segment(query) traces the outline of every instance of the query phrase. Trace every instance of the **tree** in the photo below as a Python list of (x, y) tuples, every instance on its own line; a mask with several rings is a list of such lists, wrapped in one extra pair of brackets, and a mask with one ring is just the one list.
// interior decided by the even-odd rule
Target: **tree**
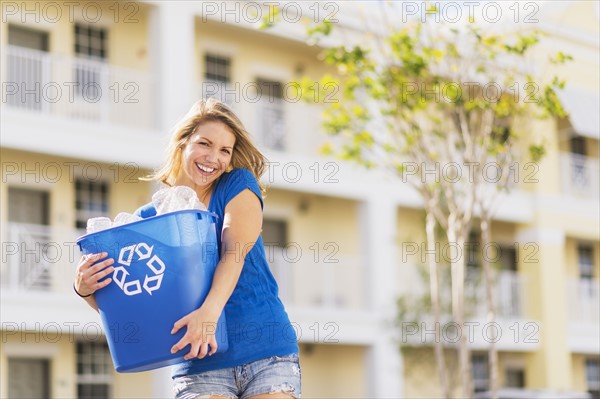
[[(422, 197), (425, 210), (428, 251), (432, 250), (436, 222), (444, 229), (450, 252), (452, 320), (459, 326), (464, 326), (465, 242), (475, 216), (479, 213), (484, 242), (491, 242), (489, 227), (497, 193), (509, 188), (509, 172), (516, 161), (525, 159), (526, 155), (518, 145), (518, 139), (525, 137), (530, 119), (565, 115), (555, 91), (565, 84), (556, 78), (545, 83), (525, 70), (525, 62), (541, 37), (537, 32), (502, 32), (484, 31), (474, 22), (462, 25), (414, 20), (402, 25), (388, 25), (363, 37), (363, 42), (346, 38), (346, 44), (324, 47), (324, 61), (336, 68), (338, 74), (325, 76), (317, 84), (308, 78), (299, 83), (306, 99), (324, 98), (314, 93), (315, 88), (325, 88), (333, 82), (340, 87), (339, 101), (326, 104), (323, 125), (333, 141), (323, 148), (324, 153), (356, 162), (368, 168), (379, 167), (387, 168), (416, 189)], [(472, 397), (471, 366), (467, 335), (463, 330), (458, 347), (460, 374), (460, 398)], [(430, 292), (436, 327), (440, 321), (440, 305), (438, 275), (439, 264), (429, 259)], [(321, 38), (335, 36), (338, 28), (326, 20), (308, 29), (309, 40), (316, 43)], [(445, 398), (450, 396), (442, 344), (440, 339), (435, 349), (441, 389)], [(488, 321), (495, 319), (490, 264), (484, 264), (488, 303)], [(493, 392), (496, 379), (496, 351), (492, 344), (490, 359)], [(529, 154), (535, 162), (543, 153), (543, 145), (531, 144)], [(495, 168), (500, 175), (497, 180), (488, 176), (490, 168)], [(564, 61), (570, 58), (560, 52), (554, 62)], [(385, 24), (386, 10), (380, 21)]]

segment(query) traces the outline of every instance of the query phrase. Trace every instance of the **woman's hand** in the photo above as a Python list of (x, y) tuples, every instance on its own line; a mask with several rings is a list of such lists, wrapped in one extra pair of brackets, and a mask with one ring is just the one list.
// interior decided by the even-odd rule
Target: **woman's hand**
[(196, 357), (200, 359), (204, 358), (207, 354), (210, 356), (216, 352), (218, 347), (215, 336), (216, 332), (217, 324), (220, 312), (213, 311), (202, 305), (201, 307), (193, 311), (176, 322), (170, 334), (174, 334), (183, 327), (187, 327), (187, 331), (180, 341), (171, 348), (171, 353), (175, 353), (191, 344), (191, 349), (189, 353), (183, 357), (188, 360)]
[(103, 253), (83, 255), (77, 267), (77, 271), (75, 283), (75, 290), (82, 296), (89, 296), (99, 289), (104, 287), (110, 283), (112, 279), (108, 278), (101, 282), (98, 281), (105, 277), (109, 274), (114, 271), (114, 267), (110, 266), (115, 262), (111, 257), (99, 262), (98, 261), (109, 256), (105, 251)]

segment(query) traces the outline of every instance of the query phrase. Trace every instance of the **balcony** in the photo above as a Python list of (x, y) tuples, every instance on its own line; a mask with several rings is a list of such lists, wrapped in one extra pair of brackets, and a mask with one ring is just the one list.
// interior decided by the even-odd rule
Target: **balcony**
[(38, 292), (42, 293), (63, 292), (70, 292), (70, 286), (75, 274), (76, 263), (78, 262), (80, 252), (74, 240), (84, 232), (73, 229), (60, 229), (47, 226), (17, 223), (8, 223), (6, 227), (6, 238), (2, 243), (3, 249), (1, 279), (1, 285), (3, 293), (25, 293)]
[[(496, 311), (496, 318), (501, 319), (516, 319), (523, 318), (523, 303), (525, 282), (524, 277), (517, 272), (507, 270), (493, 271), (493, 293)], [(472, 317), (485, 319), (487, 312), (486, 288), (483, 271), (478, 269), (474, 270), (468, 269), (465, 287), (465, 297), (468, 304), (468, 308)]]
[[(286, 248), (266, 246), (267, 256), (280, 289), (280, 296), (285, 303), (295, 307), (358, 310), (364, 309), (366, 301), (363, 270), (358, 259), (344, 258), (335, 253), (335, 248), (326, 246), (313, 250), (291, 245)], [(3, 249), (1, 281), (2, 291), (7, 292), (70, 292), (76, 265), (81, 254), (75, 240), (85, 232), (74, 229), (60, 229), (46, 226), (16, 223), (7, 223), (6, 238), (3, 242)]]
[(572, 153), (561, 153), (560, 158), (562, 192), (570, 195), (588, 199), (596, 199), (600, 198), (600, 180), (599, 163), (598, 159), (588, 157)]
[(572, 351), (584, 353), (596, 353), (600, 351), (600, 343), (597, 338), (600, 333), (600, 281), (597, 279), (572, 279), (566, 283), (569, 324), (568, 322), (569, 343)]
[(568, 306), (570, 321), (577, 323), (593, 324), (598, 325), (600, 322), (600, 298), (599, 293), (600, 281), (596, 279), (573, 279), (567, 283), (568, 301)]
[(343, 310), (356, 311), (365, 310), (367, 301), (364, 271), (359, 260), (354, 258), (346, 258), (327, 251), (335, 249), (324, 246), (322, 253), (317, 251), (305, 250), (301, 253), (296, 246), (291, 245), (285, 248), (265, 246), (268, 260), (274, 276), (278, 284), (280, 297), (286, 305), (298, 308), (316, 308), (328, 310)]
[(61, 55), (15, 46), (6, 46), (2, 54), (3, 76), (3, 107), (50, 115), (68, 119), (146, 129), (155, 127), (153, 102), (155, 97), (153, 77), (148, 72), (115, 66), (101, 61)]

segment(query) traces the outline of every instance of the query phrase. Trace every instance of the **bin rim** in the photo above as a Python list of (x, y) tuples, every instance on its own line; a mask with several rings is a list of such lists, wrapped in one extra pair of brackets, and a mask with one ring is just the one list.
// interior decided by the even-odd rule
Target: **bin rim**
[(116, 226), (101, 230), (96, 232), (84, 234), (76, 239), (76, 243), (78, 244), (85, 239), (105, 232), (119, 229), (123, 227), (127, 227), (152, 220), (177, 214), (188, 213), (200, 213), (205, 214), (213, 219), (214, 224), (220, 217), (215, 213), (207, 210), (191, 209), (183, 209), (185, 210), (174, 211), (156, 215), (142, 219), (137, 221)]

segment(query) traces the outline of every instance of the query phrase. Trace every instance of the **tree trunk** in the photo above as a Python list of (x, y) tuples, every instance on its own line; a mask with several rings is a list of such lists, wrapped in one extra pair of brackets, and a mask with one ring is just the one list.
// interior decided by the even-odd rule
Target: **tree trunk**
[(434, 347), (440, 385), (442, 392), (444, 398), (449, 399), (450, 395), (445, 360), (443, 349), (443, 343), (440, 337), (441, 313), (439, 297), (438, 264), (435, 257), (429, 251), (435, 248), (435, 218), (432, 212), (428, 206), (426, 216), (426, 232), (427, 238), (428, 260), (430, 288), (431, 301), (434, 314), (435, 338)]
[[(493, 293), (493, 286), (494, 282), (492, 276), (492, 272), (489, 257), (483, 253), (483, 264), (485, 280), (485, 284), (487, 308), (487, 324), (490, 325), (496, 321), (496, 314), (495, 303)], [(491, 329), (495, 332), (489, 343), (489, 354), (490, 384), (489, 389), (491, 393), (491, 399), (497, 399), (497, 371), (498, 356), (496, 344), (496, 329)], [(481, 233), (482, 243), (481, 248), (486, 249), (490, 242), (490, 217), (486, 212), (482, 212), (481, 219)]]
[(464, 243), (464, 237), (459, 237), (458, 233), (459, 229), (455, 216), (451, 215), (448, 219), (448, 223), (447, 236), (450, 247), (450, 256), (452, 283), (452, 308), (453, 318), (459, 329), (460, 337), (458, 351), (460, 376), (461, 394), (461, 398), (469, 399), (473, 397), (470, 354), (468, 343), (468, 332), (465, 327), (464, 312), (464, 292), (465, 272)]

